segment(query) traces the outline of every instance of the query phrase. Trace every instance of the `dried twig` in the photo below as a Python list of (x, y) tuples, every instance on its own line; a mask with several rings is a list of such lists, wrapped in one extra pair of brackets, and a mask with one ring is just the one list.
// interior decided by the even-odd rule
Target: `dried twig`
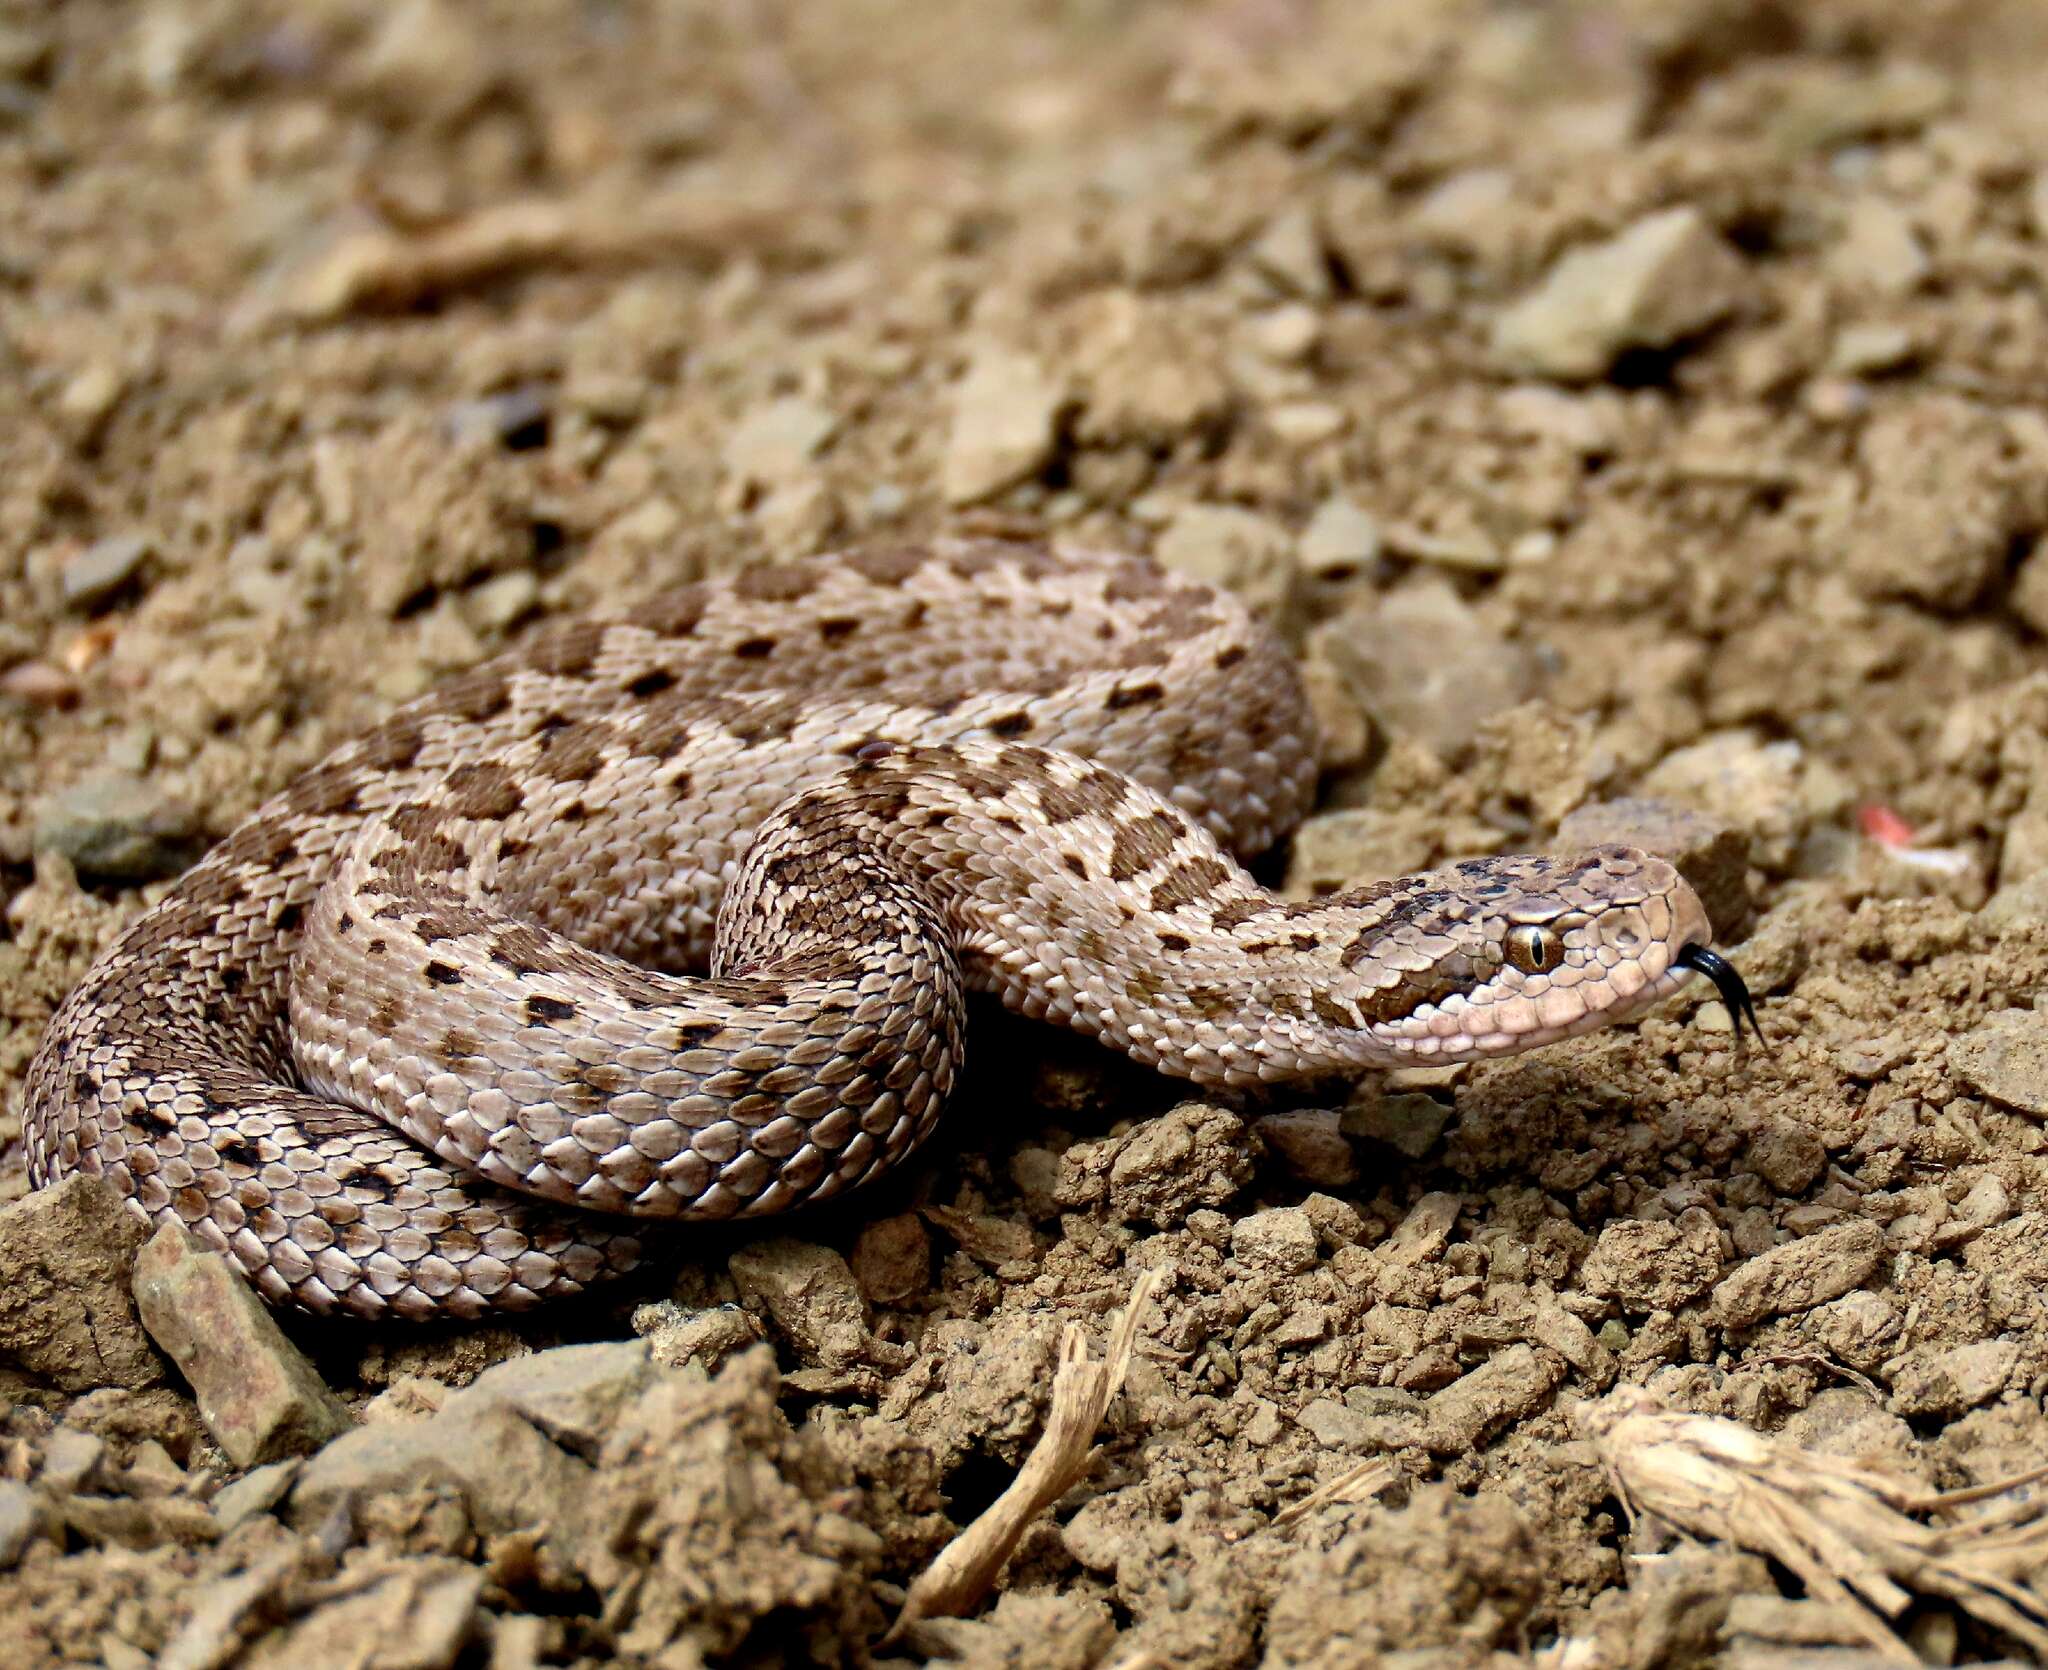
[(1399, 1470), (1384, 1455), (1368, 1459), (1319, 1487), (1308, 1495), (1290, 1504), (1275, 1515), (1268, 1528), (1275, 1530), (1290, 1526), (1327, 1503), (1362, 1501), (1383, 1491), (1400, 1477)]
[(1045, 1431), (1011, 1484), (991, 1506), (947, 1546), (910, 1587), (904, 1606), (885, 1643), (924, 1618), (962, 1615), (983, 1598), (1029, 1523), (1080, 1479), (1093, 1457), (1095, 1437), (1110, 1403), (1122, 1385), (1134, 1347), (1137, 1329), (1159, 1275), (1149, 1270), (1140, 1275), (1125, 1310), (1112, 1329), (1103, 1361), (1090, 1361), (1084, 1330), (1070, 1325), (1063, 1338)]
[[(1910, 1480), (1793, 1447), (1725, 1419), (1671, 1413), (1638, 1388), (1624, 1387), (1577, 1411), (1576, 1420), (1598, 1448), (1626, 1508), (1657, 1516), (1696, 1536), (1721, 1540), (1773, 1557), (1798, 1576), (1813, 1597), (1845, 1607), (1874, 1648), (1904, 1665), (1919, 1661), (1891, 1625), (1918, 1595), (1948, 1598), (1982, 1623), (2007, 1633), (2048, 1658), (2048, 1601), (2025, 1586), (2028, 1577), (2048, 1566), (2048, 1495), (2024, 1489), (2048, 1475), (2046, 1467), (1994, 1484), (1946, 1493), (1926, 1493)], [(1985, 1502), (1983, 1510), (1930, 1525), (1910, 1516), (1941, 1514)]]
[(322, 322), (356, 312), (399, 310), (536, 267), (609, 268), (681, 260), (722, 262), (741, 254), (815, 260), (842, 241), (838, 217), (805, 205), (734, 202), (676, 191), (623, 203), (600, 192), (570, 200), (533, 200), (496, 205), (425, 234), (374, 225), (344, 235), (316, 255), (261, 285), (236, 311), (237, 328), (251, 331), (277, 324)]

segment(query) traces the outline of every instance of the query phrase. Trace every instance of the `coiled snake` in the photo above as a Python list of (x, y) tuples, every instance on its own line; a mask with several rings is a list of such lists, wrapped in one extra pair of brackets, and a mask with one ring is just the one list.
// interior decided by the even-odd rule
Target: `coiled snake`
[(1524, 1049), (1637, 1013), (1700, 966), (1727, 986), (1699, 900), (1668, 864), (1628, 849), (1473, 861), (1307, 903), (1273, 897), (1233, 861), (1279, 840), (1308, 809), (1316, 776), (1313, 726), (1291, 660), (1231, 597), (1134, 559), (943, 542), (766, 567), (665, 595), (628, 622), (557, 628), (400, 710), (265, 804), (117, 938), (59, 1010), (30, 1068), (25, 1107), (32, 1178), (102, 1172), (154, 1220), (180, 1222), (235, 1261), (272, 1302), (371, 1315), (479, 1314), (573, 1292), (643, 1256), (632, 1219), (722, 1218), (779, 1211), (841, 1193), (903, 1157), (933, 1129), (960, 1062), (964, 994), (980, 989), (1204, 1086), (1232, 1086), (1384, 1063), (1442, 1062)]

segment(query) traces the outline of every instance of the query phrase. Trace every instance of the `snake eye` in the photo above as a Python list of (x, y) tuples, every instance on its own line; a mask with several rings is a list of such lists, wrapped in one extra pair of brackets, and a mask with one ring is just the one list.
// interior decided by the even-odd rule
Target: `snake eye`
[(1544, 974), (1557, 967), (1562, 959), (1561, 949), (1557, 936), (1548, 928), (1535, 925), (1517, 925), (1508, 931), (1505, 941), (1505, 954), (1510, 964), (1525, 974)]

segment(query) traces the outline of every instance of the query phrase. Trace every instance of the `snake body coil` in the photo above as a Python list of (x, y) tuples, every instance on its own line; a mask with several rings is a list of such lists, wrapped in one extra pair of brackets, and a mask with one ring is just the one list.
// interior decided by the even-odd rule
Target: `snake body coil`
[(1229, 597), (1137, 560), (941, 542), (760, 569), (668, 594), (630, 622), (559, 628), (406, 707), (261, 808), (117, 939), (60, 1009), (29, 1071), (25, 1128), (33, 1178), (105, 1173), (153, 1220), (181, 1222), (234, 1260), (272, 1302), (371, 1315), (479, 1314), (573, 1292), (642, 1258), (632, 1220), (762, 1215), (840, 1193), (904, 1156), (933, 1128), (958, 1068), (965, 993), (984, 989), (1183, 1078), (1222, 1087), (1367, 1065), (1509, 1053), (1633, 1014), (1677, 984), (1709, 929), (1697, 898), (1666, 864), (1631, 850), (1475, 861), (1305, 904), (1267, 894), (1229, 856), (1269, 847), (1307, 811), (1316, 777), (1312, 722), (1286, 651)]

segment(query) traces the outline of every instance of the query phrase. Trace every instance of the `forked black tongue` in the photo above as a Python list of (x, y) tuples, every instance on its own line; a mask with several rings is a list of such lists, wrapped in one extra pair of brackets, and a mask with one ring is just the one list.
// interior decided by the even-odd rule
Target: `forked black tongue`
[(1751, 996), (1739, 972), (1720, 955), (1702, 945), (1694, 944), (1684, 948), (1676, 959), (1677, 965), (1702, 974), (1712, 982), (1730, 1015), (1737, 1045), (1741, 1046), (1743, 1024), (1745, 1020), (1760, 1046), (1764, 1040)]

